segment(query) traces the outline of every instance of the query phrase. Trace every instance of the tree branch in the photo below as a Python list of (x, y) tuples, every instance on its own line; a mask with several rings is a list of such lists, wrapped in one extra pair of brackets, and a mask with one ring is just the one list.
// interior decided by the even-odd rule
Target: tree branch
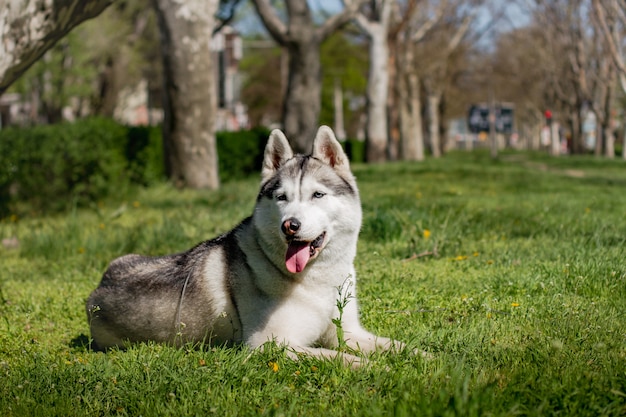
[(607, 23), (607, 20), (604, 9), (601, 5), (599, 0), (593, 0), (592, 2), (594, 11), (596, 15), (598, 23), (610, 52), (610, 54), (619, 72), (620, 85), (623, 91), (626, 92), (626, 66), (620, 50), (619, 52), (614, 38)]
[(328, 18), (322, 26), (317, 29), (317, 34), (320, 40), (325, 39), (337, 30), (359, 15), (358, 10), (364, 0), (343, 0), (344, 8), (341, 12)]
[(439, 5), (435, 12), (435, 16), (426, 20), (415, 32), (411, 37), (411, 41), (415, 43), (421, 42), (424, 38), (432, 29), (442, 18), (444, 14), (445, 8), (447, 4), (447, 1), (441, 1)]
[(82, 22), (97, 16), (115, 0), (45, 0), (26, 0), (18, 2), (6, 2), (0, 11), (0, 77), (0, 94), (4, 93), (11, 84), (16, 80), (49, 49), (76, 26)]
[(270, 4), (268, 0), (252, 0), (253, 4), (264, 25), (274, 40), (279, 44), (284, 46), (288, 42), (287, 29), (286, 25), (282, 22)]
[[(415, 12), (417, 8), (417, 4), (423, 0), (408, 0), (406, 8), (403, 12), (397, 11), (397, 15), (400, 15), (400, 20), (394, 25), (390, 28), (389, 33), (389, 38), (393, 39), (397, 37), (400, 32), (405, 28), (412, 19)], [(398, 3), (394, 1), (394, 4), (397, 8)]]
[(236, 10), (241, 0), (220, 0), (220, 8), (216, 16), (219, 21), (219, 23), (214, 29), (212, 33), (214, 35), (219, 32), (220, 32), (222, 28), (230, 24), (234, 18)]
[(461, 24), (450, 41), (448, 43), (447, 47), (449, 54), (456, 49), (461, 41), (468, 31), (471, 24), (475, 17), (471, 15), (466, 15)]

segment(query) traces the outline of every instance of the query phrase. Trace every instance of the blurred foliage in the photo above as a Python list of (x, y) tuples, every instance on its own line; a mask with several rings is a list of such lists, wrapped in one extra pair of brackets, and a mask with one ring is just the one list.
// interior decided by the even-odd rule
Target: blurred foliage
[(63, 38), (38, 61), (11, 87), (11, 91), (19, 93), (33, 104), (28, 118), (34, 123), (54, 123), (60, 121), (63, 107), (70, 107), (77, 117), (99, 115), (112, 116), (118, 94), (123, 88), (134, 87), (143, 78), (147, 79), (150, 87), (156, 89), (161, 83), (161, 65), (155, 65), (160, 59), (158, 30), (154, 14), (148, 0), (117, 1), (99, 16), (80, 25)]
[[(163, 147), (160, 127), (126, 127), (106, 118), (87, 118), (77, 122), (0, 130), (0, 218), (18, 211), (61, 211), (98, 202), (110, 196), (122, 197), (134, 191), (137, 186), (148, 186), (165, 181)], [(219, 156), (219, 171), (222, 182), (259, 174), (263, 153), (269, 132), (265, 127), (245, 131), (216, 133)]]
[(320, 124), (334, 125), (334, 88), (335, 82), (339, 82), (343, 95), (344, 123), (349, 135), (354, 135), (358, 128), (359, 120), (365, 109), (363, 98), (366, 92), (369, 61), (367, 44), (359, 39), (352, 39), (347, 32), (339, 32), (334, 34), (321, 46), (321, 58), (323, 71), (322, 106), (320, 117)]
[(270, 132), (265, 128), (256, 128), (251, 130), (232, 132), (218, 132), (216, 135), (219, 160), (219, 173), (221, 181), (226, 181), (244, 178), (252, 174), (258, 174), (261, 168), (264, 149)]
[(127, 137), (125, 128), (112, 121), (103, 119), (85, 119), (73, 124), (62, 124), (24, 128), (11, 128), (0, 131), (0, 210), (5, 214), (17, 203), (27, 202), (34, 210), (59, 210), (68, 208), (75, 204), (81, 204), (99, 199), (113, 191), (122, 192), (126, 189), (130, 181), (130, 174), (124, 154)]

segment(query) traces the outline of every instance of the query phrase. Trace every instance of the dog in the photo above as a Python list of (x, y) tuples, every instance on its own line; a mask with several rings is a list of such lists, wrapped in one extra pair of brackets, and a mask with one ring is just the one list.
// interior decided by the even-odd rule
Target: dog
[(187, 343), (218, 345), (244, 344), (256, 349), (269, 342), (287, 346), (290, 357), (306, 354), (324, 358), (340, 357), (347, 364), (358, 366), (362, 359), (356, 354), (403, 348), (403, 343), (367, 332), (360, 323), (356, 295), (356, 276), (353, 264), (362, 217), (359, 192), (346, 155), (330, 127), (321, 126), (315, 136), (311, 155), (294, 154), (285, 135), (278, 129), (272, 130), (264, 152), (260, 188), (253, 214), (232, 230), (214, 239), (199, 244), (186, 252), (160, 257), (149, 257), (133, 254), (115, 259), (105, 272), (100, 283), (87, 300), (86, 306), (94, 349), (124, 348), (133, 343), (151, 341), (180, 345)]

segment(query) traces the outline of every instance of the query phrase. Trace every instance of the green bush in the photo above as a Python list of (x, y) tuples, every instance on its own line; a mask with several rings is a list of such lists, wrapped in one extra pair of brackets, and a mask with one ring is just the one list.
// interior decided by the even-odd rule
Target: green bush
[(365, 162), (365, 142), (360, 140), (354, 139), (346, 139), (342, 144), (347, 155), (350, 161), (354, 163), (360, 163)]
[[(128, 192), (133, 185), (146, 186), (165, 180), (164, 154), (160, 127), (127, 127), (108, 119), (90, 118), (71, 123), (0, 130), (0, 218), (8, 215), (19, 204), (25, 203), (30, 209), (42, 211), (58, 211), (100, 200), (111, 195), (119, 195)], [(218, 132), (216, 136), (219, 161), (219, 171), (222, 181), (242, 178), (260, 171), (264, 149), (269, 133), (267, 129), (260, 128), (237, 132)]]
[(128, 127), (127, 139), (128, 138), (125, 149), (125, 154), (132, 183), (143, 185), (149, 185), (163, 181), (166, 177), (164, 162), (164, 155), (161, 128), (156, 126), (145, 127), (144, 125), (139, 127)]
[(3, 200), (0, 204), (0, 210), (6, 212), (11, 201), (28, 202), (34, 209), (57, 210), (95, 200), (113, 190), (123, 191), (128, 183), (128, 174), (125, 168), (127, 164), (122, 151), (126, 140), (126, 128), (112, 121), (104, 119), (92, 119), (78, 122), (28, 128), (12, 128), (0, 131), (0, 187)]
[(264, 128), (257, 128), (251, 130), (232, 132), (218, 132), (216, 136), (219, 162), (219, 174), (222, 182), (234, 179), (244, 178), (252, 174), (258, 174), (261, 168), (264, 149), (270, 132)]

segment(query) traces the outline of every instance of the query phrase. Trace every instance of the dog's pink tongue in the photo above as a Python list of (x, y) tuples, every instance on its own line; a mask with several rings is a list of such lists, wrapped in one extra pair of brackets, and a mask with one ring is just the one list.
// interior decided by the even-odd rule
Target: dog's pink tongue
[(302, 242), (292, 241), (289, 245), (286, 254), (286, 266), (288, 270), (292, 273), (298, 273), (302, 271), (305, 267), (310, 258), (310, 243), (306, 242)]

